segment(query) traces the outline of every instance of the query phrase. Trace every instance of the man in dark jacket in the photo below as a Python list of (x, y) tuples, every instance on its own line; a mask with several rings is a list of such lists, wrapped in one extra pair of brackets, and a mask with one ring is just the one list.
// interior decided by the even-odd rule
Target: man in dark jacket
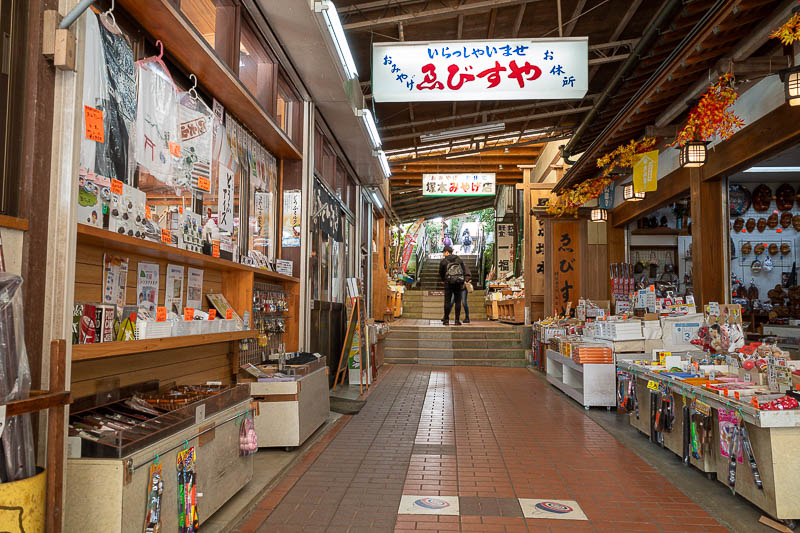
[(443, 325), (449, 325), (449, 317), (452, 304), (455, 300), (455, 325), (461, 325), (460, 316), (461, 312), (462, 294), (465, 282), (471, 279), (471, 275), (468, 268), (459, 257), (453, 254), (453, 248), (450, 246), (445, 246), (443, 252), (444, 256), (439, 265), (439, 275), (445, 286), (444, 305), (444, 317), (442, 321)]

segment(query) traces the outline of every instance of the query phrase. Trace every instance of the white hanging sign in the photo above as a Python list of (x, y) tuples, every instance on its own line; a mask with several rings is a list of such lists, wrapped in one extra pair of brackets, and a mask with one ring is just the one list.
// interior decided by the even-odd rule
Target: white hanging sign
[(220, 230), (233, 233), (233, 202), (235, 173), (231, 169), (220, 163), (219, 168), (218, 205), (218, 219), (217, 223)]
[(549, 99), (581, 99), (588, 91), (588, 36), (556, 39), (507, 39), (460, 41), (373, 43), (372, 84), (373, 99), (377, 102), (516, 100)]
[(457, 174), (423, 174), (423, 196), (495, 196), (496, 173), (475, 174), (455, 173)]

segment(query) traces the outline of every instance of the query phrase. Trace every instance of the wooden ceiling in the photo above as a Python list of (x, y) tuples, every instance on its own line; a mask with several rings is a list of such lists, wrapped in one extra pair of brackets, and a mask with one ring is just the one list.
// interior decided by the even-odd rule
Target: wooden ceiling
[[(542, 143), (550, 139), (568, 139), (573, 130), (591, 109), (597, 96), (622, 62), (628, 58), (638, 39), (659, 8), (660, 2), (637, 0), (336, 0), (337, 10), (345, 28), (368, 103), (374, 110), (384, 149), (389, 157), (394, 175), (391, 180), (393, 207), (402, 220), (413, 218), (423, 209), (428, 216), (444, 215), (453, 210), (458, 214), (470, 209), (491, 206), (494, 199), (481, 198), (455, 202), (452, 198), (436, 199), (422, 198), (420, 189), (422, 172), (496, 172), (499, 185), (522, 182), (522, 173), (516, 166), (535, 164)], [(588, 95), (581, 100), (542, 100), (487, 102), (372, 103), (370, 87), (371, 46), (373, 42), (419, 41), (556, 37), (561, 36), (590, 36), (590, 81)], [(491, 135), (481, 135), (455, 142), (421, 143), (420, 134), (492, 122), (505, 122), (505, 130)], [(446, 158), (465, 152), (478, 152), (483, 154), (451, 159)]]

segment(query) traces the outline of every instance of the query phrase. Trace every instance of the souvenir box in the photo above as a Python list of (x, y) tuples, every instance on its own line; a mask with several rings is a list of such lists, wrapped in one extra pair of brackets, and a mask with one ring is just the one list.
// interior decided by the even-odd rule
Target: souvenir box
[[(81, 438), (80, 456), (99, 458), (107, 457), (122, 458), (195, 424), (199, 420), (226, 409), (249, 398), (249, 392), (246, 386), (222, 387), (178, 387), (165, 392), (158, 392), (158, 382), (152, 381), (126, 390), (127, 398), (92, 406), (94, 398), (76, 400), (70, 412), (69, 436)], [(133, 406), (146, 401), (145, 409), (149, 408), (151, 413)]]
[(227, 389), (203, 401), (190, 403), (183, 408), (170, 413), (170, 419), (182, 420), (146, 441), (141, 439), (120, 449), (127, 455), (102, 458), (71, 458), (67, 459), (64, 516), (64, 532), (142, 533), (143, 529), (151, 467), (156, 459), (161, 463), (164, 489), (161, 503), (163, 528), (174, 530), (178, 522), (177, 511), (177, 455), (185, 447), (194, 447), (196, 459), (198, 515), (201, 526), (216, 511), (253, 478), (253, 456), (241, 456), (239, 450), (241, 420), (252, 408), (247, 385)]

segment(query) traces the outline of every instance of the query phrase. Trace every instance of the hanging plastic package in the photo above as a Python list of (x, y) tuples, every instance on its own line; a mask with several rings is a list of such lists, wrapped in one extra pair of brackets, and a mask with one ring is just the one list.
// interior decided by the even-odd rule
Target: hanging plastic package
[[(25, 344), (23, 326), (22, 277), (0, 271), (0, 404), (27, 398), (30, 390), (31, 378)], [(8, 418), (0, 440), (0, 482), (17, 481), (33, 476), (36, 472), (32, 426), (29, 413)]]
[(133, 52), (127, 40), (111, 17), (99, 16), (87, 11), (86, 43), (84, 59), (83, 116), (80, 161), (82, 168), (92, 174), (129, 183), (133, 168), (129, 155), (131, 147), (131, 135), (136, 115), (136, 87)]
[(136, 62), (136, 69), (138, 85), (138, 96), (135, 151), (136, 161), (140, 167), (139, 188), (152, 189), (144, 172), (163, 185), (175, 187), (174, 175), (177, 168), (180, 155), (180, 148), (178, 132), (178, 113), (177, 94), (174, 83), (161, 55)]
[(178, 127), (180, 143), (180, 161), (175, 176), (176, 186), (187, 189), (191, 188), (203, 192), (210, 192), (211, 164), (213, 139), (214, 117), (212, 110), (200, 99), (192, 89), (188, 92), (179, 94), (178, 103)]

